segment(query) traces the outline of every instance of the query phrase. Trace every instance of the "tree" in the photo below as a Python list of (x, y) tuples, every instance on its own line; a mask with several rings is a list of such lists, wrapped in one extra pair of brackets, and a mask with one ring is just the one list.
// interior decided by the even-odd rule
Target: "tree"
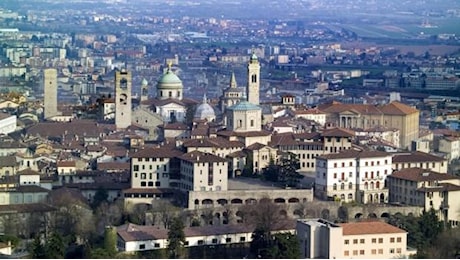
[(288, 156), (282, 159), (281, 163), (279, 180), (283, 182), (286, 186), (291, 187), (295, 187), (303, 176), (296, 171), (301, 168), (300, 167), (300, 163), (296, 155), (292, 153), (289, 153)]
[(268, 258), (277, 259), (299, 259), (301, 255), (299, 241), (297, 238), (297, 236), (290, 233), (278, 233), (273, 236), (273, 241), (270, 248), (266, 251)]
[(45, 249), (41, 242), (40, 236), (38, 234), (34, 239), (31, 246), (30, 245), (29, 252), (32, 259), (38, 259), (45, 258)]
[(99, 187), (96, 192), (93, 198), (93, 200), (91, 204), (91, 207), (94, 209), (96, 209), (100, 204), (104, 202), (108, 202), (108, 194), (107, 190), (102, 187)]
[(169, 228), (169, 224), (170, 225), (172, 220), (177, 216), (179, 209), (173, 205), (168, 201), (163, 200), (159, 200), (157, 204), (156, 202), (152, 210), (152, 211), (155, 215), (156, 212), (159, 216), (164, 228)]
[(168, 235), (168, 251), (169, 257), (173, 259), (176, 258), (180, 258), (182, 255), (182, 253), (185, 241), (184, 225), (181, 219), (177, 217), (173, 218), (173, 219), (169, 228)]
[(66, 246), (61, 235), (55, 232), (53, 233), (52, 233), (48, 240), (46, 242), (44, 250), (45, 252), (45, 258), (58, 259), (60, 259), (64, 258), (65, 250)]

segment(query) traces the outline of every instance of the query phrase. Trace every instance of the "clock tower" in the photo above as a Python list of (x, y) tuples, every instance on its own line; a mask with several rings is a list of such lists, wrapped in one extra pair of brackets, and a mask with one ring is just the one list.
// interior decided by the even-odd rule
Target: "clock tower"
[(131, 124), (132, 105), (131, 104), (131, 93), (132, 81), (131, 72), (129, 72), (125, 69), (115, 71), (115, 124), (117, 129), (124, 129), (130, 126)]

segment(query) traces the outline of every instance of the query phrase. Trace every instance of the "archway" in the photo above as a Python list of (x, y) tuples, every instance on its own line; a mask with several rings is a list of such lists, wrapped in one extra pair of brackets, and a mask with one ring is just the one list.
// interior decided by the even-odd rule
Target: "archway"
[(245, 200), (245, 204), (256, 204), (257, 202), (257, 200), (253, 198), (249, 198)]
[(368, 203), (373, 203), (373, 198), (372, 194), (369, 194), (368, 197)]
[(356, 216), (353, 218), (358, 219), (362, 218), (363, 214), (362, 213), (358, 213), (354, 215)]
[(386, 212), (385, 212), (381, 214), (381, 218), (390, 218), (390, 214)]
[(298, 203), (299, 201), (299, 199), (297, 198), (289, 198), (288, 201), (288, 203)]
[(380, 196), (380, 203), (384, 203), (385, 201), (385, 197), (384, 193), (381, 193)]
[(273, 201), (276, 203), (285, 203), (285, 199), (283, 198), (277, 198)]
[(226, 199), (218, 199), (217, 202), (219, 205), (224, 205), (228, 204), (228, 200)]
[(213, 200), (209, 199), (205, 199), (202, 201), (202, 205), (206, 205), (211, 206), (213, 205)]
[(240, 199), (236, 198), (231, 200), (231, 204), (241, 204), (244, 202)]

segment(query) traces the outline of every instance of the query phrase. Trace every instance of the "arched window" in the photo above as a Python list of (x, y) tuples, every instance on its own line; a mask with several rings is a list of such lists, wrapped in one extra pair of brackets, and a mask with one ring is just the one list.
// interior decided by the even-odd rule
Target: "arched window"
[(376, 183), (376, 189), (379, 189), (380, 187), (380, 183), (378, 180)]
[(368, 184), (366, 181), (364, 184), (364, 189), (367, 190), (368, 190)]
[(256, 83), (257, 81), (257, 75), (255, 74), (254, 73), (251, 77), (251, 81), (252, 83)]
[(350, 191), (353, 187), (353, 185), (351, 181), (348, 185), (348, 189), (350, 189)]
[(337, 190), (337, 184), (334, 183), (333, 186), (333, 190)]
[(344, 190), (345, 189), (345, 185), (342, 181), (341, 186), (341, 190)]

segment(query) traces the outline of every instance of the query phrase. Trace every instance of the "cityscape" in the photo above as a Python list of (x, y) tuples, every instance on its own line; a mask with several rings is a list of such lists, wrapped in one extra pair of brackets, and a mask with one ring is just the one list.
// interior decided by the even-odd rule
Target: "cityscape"
[(452, 0), (413, 1), (335, 0), (154, 0), (2, 0), (0, 8), (0, 258), (54, 258), (111, 259), (115, 258), (264, 259), (349, 258), (372, 259), (407, 258), (460, 259), (460, 99), (460, 2)]

